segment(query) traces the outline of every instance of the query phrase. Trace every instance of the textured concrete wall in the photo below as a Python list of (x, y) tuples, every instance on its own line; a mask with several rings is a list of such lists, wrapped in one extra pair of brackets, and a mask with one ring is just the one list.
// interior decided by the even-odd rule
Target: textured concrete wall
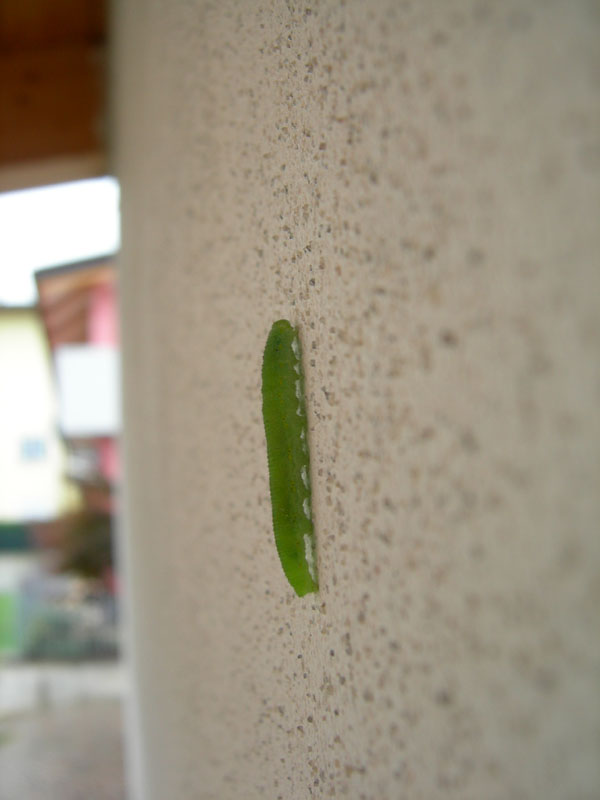
[[(126, 547), (137, 688), (139, 796), (149, 800), (204, 798), (592, 798), (600, 785), (599, 548), (600, 252), (600, 9), (594, 2), (398, 2), (134, 2), (116, 3), (117, 152), (123, 191), (122, 305), (125, 367)], [(284, 579), (272, 539), (260, 390), (261, 352), (270, 324), (282, 316), (300, 325), (304, 342), (321, 593), (298, 600)]]

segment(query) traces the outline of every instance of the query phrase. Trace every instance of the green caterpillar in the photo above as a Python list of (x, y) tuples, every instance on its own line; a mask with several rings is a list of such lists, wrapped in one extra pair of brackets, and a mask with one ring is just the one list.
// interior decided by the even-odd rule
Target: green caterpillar
[(264, 354), (262, 373), (263, 416), (266, 436), (274, 536), (282, 567), (289, 582), (299, 596), (318, 591), (315, 541), (311, 507), (310, 463), (308, 444), (301, 347), (297, 329), (286, 320), (279, 320), (274, 323), (268, 337)]

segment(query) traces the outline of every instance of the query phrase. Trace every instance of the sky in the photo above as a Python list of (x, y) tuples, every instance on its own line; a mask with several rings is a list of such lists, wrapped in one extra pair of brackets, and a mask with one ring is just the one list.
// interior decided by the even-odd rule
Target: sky
[(33, 273), (42, 268), (62, 265), (115, 253), (120, 243), (119, 202), (119, 183), (111, 176), (0, 194), (0, 305), (20, 306), (33, 304), (38, 300)]

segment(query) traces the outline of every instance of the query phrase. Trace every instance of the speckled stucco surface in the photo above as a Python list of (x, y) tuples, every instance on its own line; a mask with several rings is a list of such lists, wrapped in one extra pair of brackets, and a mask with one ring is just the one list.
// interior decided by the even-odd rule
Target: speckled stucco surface
[[(600, 790), (600, 539), (600, 273), (600, 7), (596, 2), (399, 2), (124, 2), (115, 4), (115, 143), (123, 194), (122, 300), (125, 407), (125, 548), (136, 694), (135, 784), (143, 800), (206, 798), (595, 798)], [(303, 337), (321, 592), (298, 599), (284, 579), (272, 538), (260, 387), (262, 349), (271, 323), (282, 316), (299, 325)]]

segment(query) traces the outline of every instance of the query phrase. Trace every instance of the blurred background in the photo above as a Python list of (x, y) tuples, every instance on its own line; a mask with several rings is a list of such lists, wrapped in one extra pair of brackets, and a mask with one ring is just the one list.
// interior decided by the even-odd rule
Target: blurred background
[(119, 189), (107, 159), (107, 3), (98, 0), (2, 0), (0, 11), (0, 798), (124, 798), (121, 717), (124, 683), (119, 657), (119, 571), (115, 561), (114, 521), (119, 473), (119, 337), (116, 320), (117, 294), (114, 258), (119, 246)]

